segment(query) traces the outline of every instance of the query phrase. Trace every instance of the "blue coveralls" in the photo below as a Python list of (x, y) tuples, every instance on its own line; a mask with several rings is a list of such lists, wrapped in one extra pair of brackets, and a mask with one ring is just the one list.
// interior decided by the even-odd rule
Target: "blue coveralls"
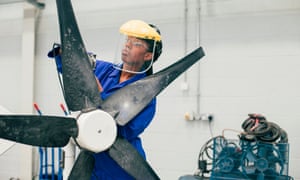
[[(141, 140), (139, 136), (150, 123), (154, 117), (156, 105), (156, 100), (155, 98), (147, 105), (148, 106), (134, 118), (129, 123), (124, 126), (118, 126), (118, 135), (123, 137), (129, 141), (146, 160), (145, 153), (142, 146)], [(114, 68), (112, 63), (101, 61), (96, 61), (95, 75), (99, 80), (102, 86), (103, 90), (101, 93), (101, 98), (105, 99), (112, 94), (117, 90), (133, 82), (145, 77), (146, 75), (145, 73), (141, 74), (137, 74), (128, 80), (121, 83), (119, 81), (121, 71)], [(95, 160), (95, 164), (91, 180), (132, 180), (133, 178), (129, 175), (112, 159), (110, 157), (106, 151), (94, 154)]]

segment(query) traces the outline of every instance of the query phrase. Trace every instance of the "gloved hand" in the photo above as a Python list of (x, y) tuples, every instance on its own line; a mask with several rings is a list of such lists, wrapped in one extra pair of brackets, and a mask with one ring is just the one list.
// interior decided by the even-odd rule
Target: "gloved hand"
[[(62, 69), (61, 52), (61, 45), (56, 43), (53, 44), (53, 49), (48, 52), (48, 57), (50, 58), (54, 58), (56, 63), (58, 73), (62, 73)], [(93, 52), (88, 52), (89, 59), (91, 64), (92, 69), (94, 70), (96, 62), (96, 54), (92, 53)]]
[(58, 72), (61, 73), (62, 73), (62, 68), (61, 53), (61, 48), (60, 44), (54, 43), (53, 46), (52, 51), (51, 49), (48, 53), (48, 57), (50, 58), (54, 58), (56, 63), (57, 69)]
[[(61, 75), (62, 73), (62, 67), (61, 52), (61, 45), (54, 42), (52, 50), (49, 51), (47, 55), (48, 55), (49, 58), (54, 58), (56, 63), (57, 69), (57, 70)], [(92, 53), (93, 52), (88, 52), (88, 54), (92, 69), (95, 70), (96, 62), (96, 54)], [(95, 77), (99, 92), (102, 92), (102, 87), (98, 79)]]

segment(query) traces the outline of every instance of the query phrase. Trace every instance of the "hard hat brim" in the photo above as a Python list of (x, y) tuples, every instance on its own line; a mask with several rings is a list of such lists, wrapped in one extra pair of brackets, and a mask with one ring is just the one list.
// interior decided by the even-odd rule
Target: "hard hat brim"
[(144, 39), (148, 39), (157, 41), (161, 41), (161, 35), (153, 28), (148, 24), (143, 21), (139, 20), (130, 20), (122, 25), (120, 28), (120, 33), (124, 34), (128, 36), (132, 36)]

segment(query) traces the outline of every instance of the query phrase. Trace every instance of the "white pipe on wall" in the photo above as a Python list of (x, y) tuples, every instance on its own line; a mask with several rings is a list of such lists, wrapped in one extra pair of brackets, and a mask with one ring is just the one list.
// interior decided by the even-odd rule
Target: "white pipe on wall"
[[(195, 0), (197, 1), (196, 12), (196, 17), (197, 15), (196, 22), (196, 43), (198, 48), (201, 44), (200, 40), (201, 36), (200, 37), (201, 31), (200, 32), (201, 18), (201, 5), (200, 0)], [(200, 115), (201, 111), (200, 110), (200, 100), (201, 96), (200, 89), (200, 63), (198, 63), (197, 66), (197, 88), (196, 95), (197, 111), (197, 115)]]
[[(184, 3), (184, 55), (188, 54), (187, 53), (188, 41), (188, 0), (185, 0)], [(187, 84), (187, 72), (184, 72), (184, 83)]]
[[(24, 3), (23, 20), (22, 46), (22, 52), (21, 71), (20, 75), (21, 75), (21, 87), (20, 91), (21, 95), (21, 109), (22, 113), (32, 113), (33, 108), (32, 103), (33, 105), (34, 83), (34, 74), (35, 42), (35, 26), (36, 8), (28, 4)], [(20, 179), (31, 179), (33, 175), (33, 146), (21, 146), (21, 152), (24, 158), (20, 159), (21, 167), (25, 167), (20, 169)]]

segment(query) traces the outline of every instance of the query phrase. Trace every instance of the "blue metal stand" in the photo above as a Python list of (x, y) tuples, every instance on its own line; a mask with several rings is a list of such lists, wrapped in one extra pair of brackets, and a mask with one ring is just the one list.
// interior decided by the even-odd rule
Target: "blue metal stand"
[[(63, 175), (62, 170), (63, 172), (62, 161), (62, 150), (61, 148), (51, 148), (51, 160), (51, 164), (48, 164), (48, 149), (50, 149), (50, 148), (43, 147), (39, 147), (40, 164), (39, 171), (39, 180), (63, 180)], [(58, 174), (56, 174), (55, 169), (55, 150), (57, 149), (58, 151)], [(38, 113), (38, 114), (42, 116), (42, 113), (40, 109), (36, 103), (34, 103), (34, 107)], [(51, 168), (51, 174), (49, 174), (48, 169), (50, 166)]]

